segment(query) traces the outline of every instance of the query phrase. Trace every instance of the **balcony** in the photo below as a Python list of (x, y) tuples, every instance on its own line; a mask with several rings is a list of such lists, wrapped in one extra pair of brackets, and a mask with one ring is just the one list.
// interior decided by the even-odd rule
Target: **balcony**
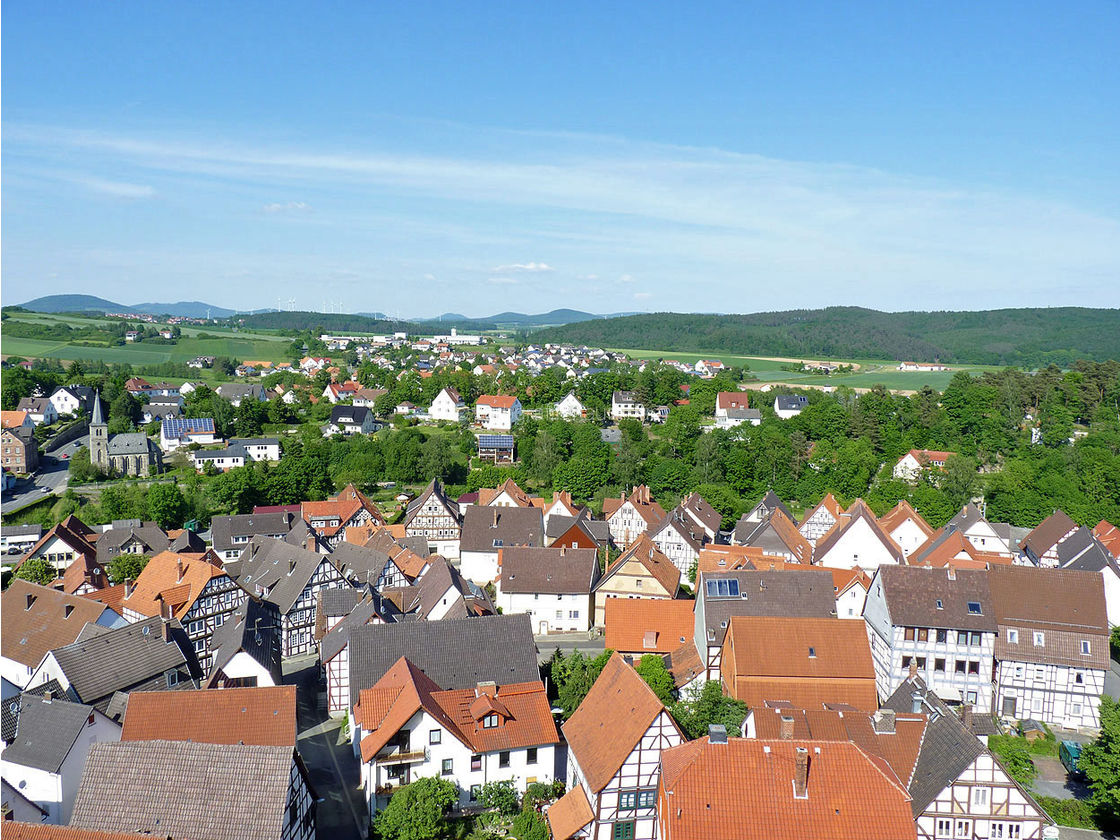
[(388, 764), (411, 763), (422, 762), (428, 760), (428, 750), (425, 748), (416, 750), (397, 752), (379, 755), (375, 759), (375, 763), (380, 764)]

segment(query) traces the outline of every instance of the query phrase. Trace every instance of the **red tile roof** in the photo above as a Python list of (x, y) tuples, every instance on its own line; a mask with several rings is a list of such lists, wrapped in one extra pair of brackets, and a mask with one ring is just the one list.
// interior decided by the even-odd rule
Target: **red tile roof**
[(216, 744), (240, 744), (270, 746), (295, 746), (297, 731), (296, 687), (292, 685), (279, 686), (178, 691), (135, 692), (130, 695), (120, 740), (125, 741), (191, 741)]
[(1116, 558), (1120, 559), (1120, 528), (1118, 528), (1106, 520), (1102, 519), (1093, 529), (1093, 533)]
[(567, 840), (589, 823), (595, 816), (582, 785), (577, 785), (557, 801), (548, 809), (547, 817), (552, 833), (553, 840)]
[(227, 575), (224, 570), (203, 559), (204, 555), (165, 551), (151, 558), (136, 580), (131, 596), (122, 600), (122, 606), (148, 617), (161, 616), (161, 604), (167, 604), (172, 608), (174, 617), (180, 620), (189, 611), (207, 583), (214, 578)]
[(605, 603), (605, 649), (628, 653), (671, 653), (692, 638), (694, 631), (694, 601), (679, 599), (619, 598), (608, 598)]
[(477, 405), (484, 405), (496, 408), (507, 409), (512, 408), (517, 397), (508, 395), (481, 395), (476, 402)]

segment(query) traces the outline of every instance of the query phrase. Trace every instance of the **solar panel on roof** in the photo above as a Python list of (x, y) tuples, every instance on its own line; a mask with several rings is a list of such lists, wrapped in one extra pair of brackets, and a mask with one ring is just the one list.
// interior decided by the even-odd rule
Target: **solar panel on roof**
[(508, 448), (514, 446), (514, 439), (512, 435), (479, 435), (478, 440), (479, 448)]
[(194, 433), (211, 433), (215, 432), (214, 420), (210, 418), (183, 418), (168, 418), (163, 420), (163, 433), (165, 437), (172, 438)]

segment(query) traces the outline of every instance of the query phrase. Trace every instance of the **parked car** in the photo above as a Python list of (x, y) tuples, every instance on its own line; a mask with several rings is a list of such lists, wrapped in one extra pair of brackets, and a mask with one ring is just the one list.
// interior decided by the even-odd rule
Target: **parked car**
[(1082, 775), (1078, 766), (1078, 762), (1082, 752), (1083, 745), (1077, 742), (1068, 740), (1063, 740), (1060, 744), (1058, 753), (1060, 761), (1070, 775)]

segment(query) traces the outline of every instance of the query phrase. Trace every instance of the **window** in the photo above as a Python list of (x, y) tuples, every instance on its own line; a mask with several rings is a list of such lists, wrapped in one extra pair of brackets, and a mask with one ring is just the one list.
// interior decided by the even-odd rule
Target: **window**
[[(482, 770), (482, 755), (472, 755), (470, 768), (471, 772), (477, 772)], [(474, 798), (472, 792), (472, 800)]]
[(990, 790), (986, 787), (976, 787), (972, 789), (972, 803), (973, 807), (987, 807), (989, 803), (989, 796)]
[(971, 675), (979, 675), (980, 671), (980, 662), (976, 660), (970, 660), (968, 663), (968, 673)]
[(1080, 651), (1081, 655), (1090, 655), (1091, 649), (1090, 640), (1080, 640)]
[(613, 827), (612, 840), (633, 840), (634, 836), (635, 821), (630, 821), (616, 822)]
[(969, 634), (969, 640), (968, 644), (971, 646), (981, 646), (982, 642), (982, 638), (980, 632), (973, 632)]
[(947, 819), (939, 818), (936, 822), (935, 838), (952, 838), (952, 819)]
[(1074, 680), (1075, 684), (1080, 685), (1084, 685), (1084, 673), (1080, 671), (1076, 671), (1074, 674)]
[(915, 628), (909, 627), (905, 628), (904, 637), (906, 641), (914, 641), (916, 632)]
[(619, 810), (634, 810), (637, 806), (637, 791), (622, 791), (619, 796)]
[(639, 578), (635, 580), (635, 587), (638, 588), (642, 588), (643, 584), (643, 580)]
[(569, 620), (578, 620), (580, 616), (580, 610), (573, 610), (569, 612)]
[(936, 658), (934, 664), (934, 671), (937, 673), (944, 673), (946, 669), (946, 662), (945, 658)]
[(901, 662), (903, 669), (909, 668), (911, 662), (914, 657), (908, 656), (902, 656)]
[(1021, 825), (1018, 823), (1011, 823), (995, 822), (991, 824), (989, 837), (993, 840), (1018, 840), (1021, 836)]
[(179, 678), (178, 671), (173, 669), (165, 672), (165, 678), (166, 686), (170, 688), (178, 684)]
[(1008, 630), (1007, 638), (1008, 644), (1018, 644), (1019, 638), (1018, 630), (1013, 628)]
[(559, 621), (563, 619), (563, 610), (556, 610), (555, 613), (555, 618), (558, 622)]
[(538, 749), (535, 747), (532, 748), (528, 748), (526, 752), (526, 764), (531, 765), (536, 764), (538, 759)]
[(503, 751), (499, 753), (499, 768), (508, 768), (510, 765), (510, 751)]
[(916, 664), (918, 669), (923, 671), (926, 670), (927, 664), (927, 657), (916, 657)]
[(968, 633), (965, 631), (958, 631), (957, 636), (957, 644), (962, 645), (968, 645)]
[(967, 604), (968, 613), (971, 615), (981, 615), (982, 611), (980, 602), (970, 601)]
[(407, 765), (403, 764), (395, 764), (387, 766), (387, 777), (390, 779), (399, 779), (404, 777), (407, 771)]
[(638, 792), (638, 808), (649, 808), (654, 807), (656, 800), (656, 790), (647, 789)]
[(499, 715), (495, 713), (487, 714), (483, 719), (483, 727), (486, 729), (499, 727)]
[(1035, 647), (1040, 647), (1045, 645), (1045, 637), (1043, 632), (1039, 631), (1035, 631), (1033, 634), (1033, 643)]
[(943, 603), (942, 599), (936, 599), (936, 609), (941, 610), (943, 610)]
[[(739, 581), (734, 579), (729, 580), (724, 579), (706, 581), (706, 592), (709, 597), (739, 597)], [(631, 823), (631, 832), (633, 827)]]
[(928, 642), (928, 630), (925, 628), (921, 628), (917, 630), (917, 641), (922, 642)]
[(957, 820), (955, 826), (955, 838), (969, 838), (972, 836), (971, 831), (971, 820)]
[(453, 773), (453, 759), (443, 759), (442, 762), (441, 774), (445, 776), (452, 775)]
[(1025, 665), (1021, 664), (1016, 664), (1014, 668), (1014, 676), (1016, 679), (1020, 679), (1024, 678), (1025, 674)]
[(429, 745), (437, 745), (441, 744), (442, 730), (438, 729), (431, 729), (429, 735)]
[(940, 644), (945, 644), (947, 641), (947, 631), (943, 629), (936, 630), (936, 642)]
[(966, 670), (967, 664), (966, 660), (959, 660), (959, 659), (955, 661), (955, 673), (964, 674)]

